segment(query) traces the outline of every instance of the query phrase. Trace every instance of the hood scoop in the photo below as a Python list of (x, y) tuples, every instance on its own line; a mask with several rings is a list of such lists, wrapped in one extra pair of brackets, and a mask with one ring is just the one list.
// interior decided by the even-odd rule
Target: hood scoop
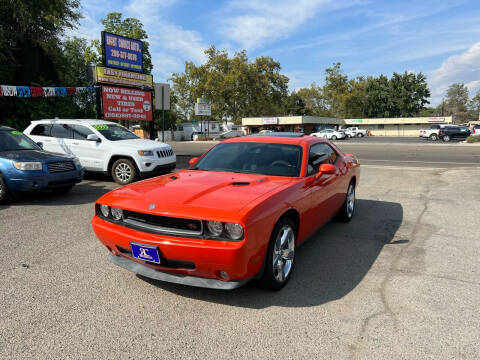
[(246, 186), (250, 185), (250, 182), (242, 182), (238, 181), (236, 182), (232, 182), (232, 185), (235, 186)]

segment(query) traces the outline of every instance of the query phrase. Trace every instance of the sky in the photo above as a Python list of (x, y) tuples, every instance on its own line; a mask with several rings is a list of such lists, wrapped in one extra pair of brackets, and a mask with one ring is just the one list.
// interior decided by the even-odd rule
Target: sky
[(292, 1), (274, 0), (81, 0), (83, 17), (77, 29), (66, 34), (99, 40), (103, 27), (99, 21), (110, 12), (120, 12), (125, 17), (135, 17), (143, 23), (149, 37), (150, 51), (152, 55), (154, 82), (166, 82), (173, 72), (183, 72), (185, 60), (200, 64), (205, 61), (203, 50), (213, 44), (220, 49), (227, 49), (231, 55), (245, 48), (251, 61), (259, 56), (270, 56), (282, 65), (282, 73), (290, 77), (289, 88), (293, 90), (308, 86), (312, 83), (324, 84), (324, 69), (339, 61), (348, 77), (388, 75), (408, 71), (426, 74), (432, 95), (430, 99), (431, 105), (436, 106), (441, 102), (447, 88), (453, 83), (463, 83), (467, 85), (472, 97), (480, 88), (480, 0), (298, 0)]

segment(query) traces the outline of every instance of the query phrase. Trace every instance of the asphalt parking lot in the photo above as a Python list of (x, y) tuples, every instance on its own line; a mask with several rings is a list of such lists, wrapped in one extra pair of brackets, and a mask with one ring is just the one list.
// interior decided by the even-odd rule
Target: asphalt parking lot
[[(178, 358), (343, 359), (480, 359), (479, 331), (480, 327), (480, 244), (478, 232), (480, 228), (480, 147), (373, 144), (369, 145), (343, 143), (344, 151), (358, 152), (362, 167), (355, 218), (348, 224), (330, 223), (316, 233), (296, 254), (296, 268), (290, 283), (280, 292), (267, 292), (251, 284), (237, 290), (225, 292), (163, 283), (139, 277), (108, 262), (107, 251), (94, 236), (89, 223), (93, 213), (93, 201), (117, 185), (100, 176), (92, 176), (74, 188), (68, 196), (45, 193), (22, 195), (12, 205), (0, 205), (0, 244), (3, 254), (0, 264), (0, 359), (91, 358), (114, 359), (147, 358), (172, 359)], [(213, 144), (173, 144), (177, 154), (198, 154)], [(188, 156), (179, 156), (179, 166), (186, 166)]]

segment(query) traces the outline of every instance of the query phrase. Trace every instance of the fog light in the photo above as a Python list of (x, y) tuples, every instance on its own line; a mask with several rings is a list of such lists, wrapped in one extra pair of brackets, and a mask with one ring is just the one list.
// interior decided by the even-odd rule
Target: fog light
[(227, 280), (229, 279), (229, 276), (227, 272), (223, 271), (219, 271), (219, 274), (222, 279)]

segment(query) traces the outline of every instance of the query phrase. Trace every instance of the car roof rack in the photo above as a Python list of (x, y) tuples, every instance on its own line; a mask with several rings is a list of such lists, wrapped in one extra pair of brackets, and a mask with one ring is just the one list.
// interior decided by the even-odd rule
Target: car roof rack
[(283, 137), (296, 138), (304, 136), (304, 134), (303, 133), (289, 132), (273, 132), (271, 133), (257, 133), (249, 135), (247, 136), (258, 137)]

